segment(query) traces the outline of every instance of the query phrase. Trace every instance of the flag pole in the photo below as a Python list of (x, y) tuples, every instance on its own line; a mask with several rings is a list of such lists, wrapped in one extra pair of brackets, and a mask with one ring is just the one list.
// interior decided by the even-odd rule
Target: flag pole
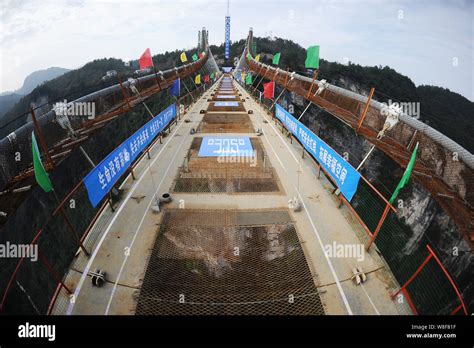
[[(254, 89), (254, 91), (258, 88), (260, 84), (263, 80), (265, 76), (265, 74), (264, 74), (263, 74), (260, 80), (257, 85)], [(267, 70), (268, 72), (268, 67), (266, 66), (264, 66), (260, 71), (261, 74), (264, 68), (265, 68), (266, 71), (264, 72), (266, 73)]]
[(272, 105), (269, 109), (269, 111), (273, 108), (279, 99), (285, 91), (286, 89), (284, 86), (283, 89), (279, 96), (276, 98)]
[(184, 86), (188, 93), (191, 97), (194, 102), (194, 98), (191, 93), (184, 81), (183, 79), (182, 81)]
[(150, 57), (153, 69), (155, 76), (155, 78), (159, 88), (159, 91), (161, 91), (161, 86), (157, 73), (156, 69), (154, 65), (153, 58), (150, 53)]
[[(191, 97), (194, 102), (194, 98), (191, 93), (184, 81), (184, 80), (185, 79), (181, 80), (183, 84), (188, 93)], [(178, 72), (176, 67), (175, 66), (176, 72), (176, 73), (180, 79), (182, 78), (181, 77)], [(185, 74), (187, 71), (187, 69), (185, 65), (184, 64)]]
[(196, 90), (197, 88), (197, 86), (194, 81), (192, 77), (191, 79), (190, 75), (189, 78), (190, 78), (192, 82), (195, 87)]
[(48, 150), (47, 146), (40, 128), (36, 118), (36, 116), (33, 108), (31, 106), (30, 110), (32, 117), (32, 118), (34, 125), (35, 130), (38, 135), (41, 147), (42, 147), (44, 153), (45, 153), (48, 160), (49, 165), (53, 168), (55, 167), (55, 164)]

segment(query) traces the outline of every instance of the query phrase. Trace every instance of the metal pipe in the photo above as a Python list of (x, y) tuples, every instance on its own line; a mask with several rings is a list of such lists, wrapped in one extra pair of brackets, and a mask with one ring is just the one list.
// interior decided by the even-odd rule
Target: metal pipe
[[(468, 166), (472, 169), (474, 169), (474, 155), (457, 143), (443, 134), (424, 123), (404, 113), (400, 113), (399, 118), (400, 122), (404, 123), (417, 130), (441, 145), (449, 151), (457, 153), (460, 159)], [(330, 91), (357, 101), (361, 103), (366, 104), (369, 99), (368, 97), (331, 84), (327, 83), (326, 89)], [(370, 101), (370, 106), (379, 111), (386, 107), (386, 105), (372, 99)], [(311, 83), (313, 79), (296, 73), (292, 76), (297, 80)], [(261, 67), (263, 66), (267, 67), (268, 71), (275, 70), (273, 67), (254, 61), (254, 63)], [(317, 80), (313, 82), (319, 86), (320, 82)], [(289, 75), (290, 74), (282, 70), (281, 74), (285, 74)]]
[[(120, 91), (121, 87), (119, 83), (112, 86), (107, 87), (78, 98), (71, 102), (72, 103), (91, 102), (95, 100)], [(37, 117), (38, 126), (42, 126), (54, 120), (56, 116), (54, 109)], [(170, 69), (163, 71), (163, 76), (168, 75), (175, 74), (175, 70), (177, 72), (185, 71), (192, 66), (202, 63), (202, 57), (201, 60), (183, 65), (179, 67)], [(14, 133), (18, 134), (32, 129), (32, 120), (24, 125), (15, 130)], [(148, 82), (148, 81), (156, 78), (155, 72), (148, 75), (136, 78), (140, 82)], [(7, 136), (0, 140), (0, 146), (5, 146), (6, 144), (13, 145)], [(128, 80), (122, 83), (123, 87), (127, 87), (131, 84)], [(205, 58), (206, 62), (209, 56), (209, 53), (206, 53)], [(209, 48), (207, 52), (210, 52)]]

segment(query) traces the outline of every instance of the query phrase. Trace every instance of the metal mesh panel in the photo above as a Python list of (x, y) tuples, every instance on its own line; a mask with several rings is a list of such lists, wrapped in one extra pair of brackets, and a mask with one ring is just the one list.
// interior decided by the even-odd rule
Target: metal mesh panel
[[(428, 253), (426, 248), (427, 242), (424, 236), (418, 243), (416, 250), (410, 251), (406, 249), (407, 240), (412, 234), (409, 228), (401, 224), (394, 213), (390, 212), (383, 224), (376, 240), (376, 245), (381, 252), (401, 286), (413, 275), (427, 257)], [(407, 287), (408, 292), (420, 314), (431, 314), (446, 315), (452, 312), (459, 304), (459, 300), (454, 290), (439, 265), (436, 264), (435, 260), (430, 260), (422, 270)]]
[[(426, 248), (427, 244), (433, 245), (424, 239), (431, 233), (428, 229), (425, 234), (416, 244), (415, 248), (407, 249), (407, 244), (410, 238), (413, 238), (413, 231), (401, 221), (398, 218), (396, 214), (390, 211), (380, 230), (375, 242), (398, 282), (402, 285), (412, 276), (425, 259), (427, 255)], [(419, 314), (449, 314), (460, 304), (457, 294), (439, 265), (432, 259), (407, 288), (409, 294)], [(357, 191), (351, 201), (351, 205), (364, 223), (373, 234), (379, 222), (386, 204), (382, 198), (364, 181), (360, 180)], [(347, 152), (351, 154), (350, 159), (351, 164), (356, 165), (360, 162), (362, 153), (353, 154), (345, 144), (337, 143), (333, 137), (324, 134), (320, 134), (323, 139), (339, 153)], [(394, 177), (393, 173), (387, 173), (390, 177), (382, 183), (376, 178), (371, 178), (388, 198), (394, 188), (388, 189), (386, 185), (393, 186), (399, 181), (400, 177)], [(335, 125), (348, 135), (348, 126), (339, 124)], [(263, 105), (267, 108), (272, 104), (264, 99)], [(367, 242), (367, 235), (359, 235), (362, 241)], [(459, 176), (461, 165), (457, 175)], [(470, 179), (464, 182), (473, 181)], [(317, 115), (319, 120), (321, 115)], [(309, 129), (314, 129), (313, 125)], [(390, 160), (384, 156), (386, 160)]]
[(260, 139), (255, 138), (251, 138), (251, 142), (256, 154), (255, 161), (246, 158), (234, 159), (227, 158), (223, 159), (204, 157), (199, 157), (198, 152), (203, 138), (197, 137), (193, 139), (184, 167), (180, 167), (172, 189), (173, 192), (231, 193), (254, 192), (277, 192), (281, 190), (277, 174), (271, 165), (264, 151)]
[(230, 114), (206, 114), (203, 118), (198, 128), (198, 132), (211, 133), (254, 133), (254, 128), (250, 119), (247, 114), (238, 114), (234, 115)]
[[(70, 222), (70, 227), (61, 213), (49, 219), (50, 215), (55, 209), (57, 204), (51, 194), (46, 194), (39, 188), (35, 188), (24, 204), (19, 207), (18, 216), (29, 216), (29, 219), (13, 217), (7, 221), (0, 235), (0, 243), (25, 244), (31, 243), (36, 233), (42, 229), (42, 233), (37, 242), (39, 253), (43, 256), (34, 262), (28, 259), (22, 264), (15, 278), (13, 278), (15, 268), (19, 262), (19, 258), (4, 258), (0, 260), (0, 300), (8, 290), (2, 314), (46, 314), (57, 289), (58, 279), (62, 279), (70, 266), (77, 269), (83, 269), (84, 265), (79, 262), (87, 262), (87, 258), (74, 258), (79, 246), (73, 234), (72, 228), (79, 238), (83, 237), (88, 227), (100, 209), (100, 205), (94, 208), (90, 204), (86, 189), (82, 184), (69, 198), (64, 206), (64, 210)], [(90, 170), (89, 164), (79, 152), (75, 152), (61, 163), (51, 174), (58, 196), (62, 199), (71, 191), (72, 185)], [(149, 118), (142, 117), (142, 113), (130, 113), (128, 119), (119, 119), (109, 125), (124, 131), (113, 142), (106, 136), (107, 144), (101, 146), (102, 133), (98, 133), (94, 139), (94, 148), (99, 148), (103, 151), (94, 153), (98, 157), (105, 154), (119, 143), (121, 138), (129, 136)], [(152, 110), (158, 110), (170, 103), (170, 98), (167, 93), (160, 93), (149, 100), (148, 104)], [(104, 227), (97, 224), (84, 243), (86, 249), (90, 252)], [(63, 308), (68, 304), (69, 298), (66, 290), (60, 289), (60, 302), (59, 307)], [(182, 98), (182, 104), (191, 103), (191, 98)], [(12, 287), (8, 288), (9, 279), (13, 279)], [(76, 168), (74, 173), (69, 172), (72, 165)], [(53, 273), (49, 271), (44, 261), (51, 267)], [(108, 206), (105, 214), (111, 214)], [(31, 211), (35, 210), (36, 214), (31, 215)], [(66, 285), (71, 287), (66, 278)]]
[(287, 211), (242, 212), (223, 210), (180, 210), (164, 210), (163, 220), (149, 260), (136, 311), (137, 315), (204, 315), (208, 314), (227, 315), (324, 314), (324, 310), (293, 225)]
[[(49, 150), (60, 141), (67, 138), (67, 131), (61, 128), (55, 120), (56, 116), (53, 110), (53, 104), (65, 101), (79, 103), (85, 102), (94, 103), (96, 117), (93, 121), (97, 121), (102, 117), (128, 104), (134, 97), (128, 87), (130, 82), (126, 81), (122, 85), (116, 84), (111, 86), (97, 85), (90, 88), (74, 92), (52, 100), (48, 100), (45, 104), (34, 109), (38, 123)], [(18, 127), (9, 138), (3, 138), (3, 134), (7, 134), (7, 128), (1, 129), (6, 127), (10, 128), (14, 125), (3, 125), (0, 129), (2, 136), (0, 143), (0, 190), (4, 189), (14, 178), (29, 168), (32, 162), (31, 153), (31, 133), (34, 129), (30, 113), (18, 115), (17, 123)], [(148, 97), (155, 93), (159, 83), (162, 91), (166, 89), (178, 73), (186, 75), (190, 75), (193, 71), (201, 67), (204, 61), (199, 61), (174, 69), (170, 69), (163, 72), (163, 78), (158, 78), (153, 74), (137, 78), (139, 90), (143, 93), (143, 97)], [(86, 116), (69, 116), (73, 129), (77, 131), (91, 122)], [(191, 91), (195, 100), (203, 89), (198, 90)], [(21, 155), (21, 160), (17, 160), (15, 156), (18, 151)]]

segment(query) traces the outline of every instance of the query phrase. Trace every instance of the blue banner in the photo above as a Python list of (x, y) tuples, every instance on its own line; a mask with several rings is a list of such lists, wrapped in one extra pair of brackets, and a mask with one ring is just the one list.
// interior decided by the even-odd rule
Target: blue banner
[(306, 150), (313, 155), (313, 156), (333, 179), (341, 192), (348, 201), (352, 201), (351, 200), (356, 191), (360, 177), (360, 173), (356, 171), (353, 167), (338, 154), (327, 144), (296, 119), (282, 107), (276, 103), (275, 115), (282, 123), (303, 145)]
[(220, 137), (215, 136), (211, 137), (203, 137), (201, 145), (199, 150), (198, 157), (218, 157), (223, 156), (248, 157), (253, 157), (254, 155), (253, 148), (249, 137), (236, 137), (226, 136)]
[(89, 200), (94, 208), (112, 188), (116, 183), (119, 178), (123, 175), (133, 162), (140, 154), (168, 124), (175, 118), (177, 113), (176, 104), (172, 104), (138, 130), (111, 153), (103, 160), (85, 177), (83, 181), (88, 193)]
[(180, 78), (179, 78), (175, 80), (174, 79), (173, 84), (170, 89), (170, 95), (172, 96), (179, 97), (180, 95)]

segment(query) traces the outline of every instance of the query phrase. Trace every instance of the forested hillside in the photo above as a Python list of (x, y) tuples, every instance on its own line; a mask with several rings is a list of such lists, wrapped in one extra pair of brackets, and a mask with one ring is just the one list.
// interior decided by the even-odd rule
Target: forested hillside
[[(410, 78), (399, 73), (390, 67), (375, 66), (371, 67), (358, 65), (350, 62), (346, 65), (321, 59), (318, 79), (324, 79), (333, 84), (367, 95), (372, 86), (376, 91), (374, 99), (386, 103), (389, 99), (393, 101), (410, 102), (420, 102), (420, 120), (428, 124), (449, 137), (470, 151), (474, 152), (474, 103), (466, 98), (448, 89), (435, 86), (416, 86)], [(306, 55), (306, 49), (290, 40), (278, 38), (271, 40), (267, 38), (254, 38), (257, 44), (257, 53), (261, 54), (261, 61), (270, 65), (274, 53), (281, 51), (280, 68), (298, 72), (302, 74), (306, 74), (304, 63)], [(232, 44), (231, 55), (239, 56), (245, 45), (244, 39)], [(212, 46), (212, 51), (217, 55), (223, 56), (224, 46)]]
[[(131, 76), (134, 76), (134, 72), (138, 67), (138, 61), (132, 61), (130, 66), (126, 66), (123, 60), (111, 58), (104, 58), (92, 61), (78, 69), (70, 71), (52, 80), (46, 82), (36, 88), (30, 93), (19, 100), (15, 106), (7, 112), (0, 120), (0, 139), (21, 126), (28, 120), (30, 105), (33, 104), (36, 106), (45, 105), (43, 109), (38, 110), (37, 114), (50, 110), (51, 104), (55, 102), (66, 99), (69, 101), (117, 83), (119, 77), (124, 80)], [(165, 70), (182, 64), (179, 60), (179, 55), (182, 51), (177, 50), (172, 52), (167, 52), (153, 56), (153, 61), (157, 70)], [(116, 70), (118, 75), (105, 81), (102, 78), (108, 70)], [(190, 50), (187, 55), (189, 60), (194, 50)]]
[[(474, 131), (474, 103), (460, 95), (444, 88), (433, 86), (416, 86), (410, 78), (399, 73), (389, 67), (376, 66), (370, 67), (358, 65), (350, 62), (346, 65), (321, 59), (319, 78), (366, 95), (372, 86), (376, 89), (375, 99), (381, 101), (420, 102), (421, 120), (448, 136), (470, 151), (474, 153), (474, 143), (472, 135)], [(43, 84), (21, 99), (0, 121), (0, 137), (3, 137), (26, 122), (30, 104), (39, 105), (61, 99), (71, 100), (118, 82), (117, 77), (104, 82), (100, 80), (107, 70), (116, 70), (124, 80), (138, 68), (136, 60), (130, 66), (126, 66), (122, 60), (106, 58), (96, 60)], [(255, 38), (258, 53), (262, 55), (262, 62), (270, 63), (274, 53), (281, 52), (280, 68), (306, 74), (304, 63), (306, 52), (304, 48), (290, 40), (278, 38), (271, 40), (267, 38)], [(179, 59), (180, 50), (156, 55), (152, 59), (157, 70), (165, 70), (180, 64)], [(239, 57), (245, 45), (245, 39), (231, 44), (231, 57)], [(223, 62), (224, 46), (211, 45), (211, 50), (218, 61)], [(189, 58), (193, 51), (188, 51)]]

